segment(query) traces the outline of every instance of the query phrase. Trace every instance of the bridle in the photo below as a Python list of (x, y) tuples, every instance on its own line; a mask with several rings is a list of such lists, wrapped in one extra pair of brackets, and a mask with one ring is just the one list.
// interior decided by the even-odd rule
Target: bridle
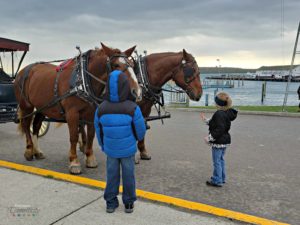
[[(99, 105), (103, 100), (102, 96), (97, 96), (93, 88), (91, 79), (93, 79), (99, 83), (105, 86), (106, 82), (88, 71), (89, 60), (90, 56), (91, 50), (84, 53), (81, 52), (80, 47), (76, 46), (79, 52), (78, 56), (73, 58), (72, 60), (75, 60), (75, 65), (72, 74), (74, 74), (75, 80), (75, 85), (67, 91), (61, 95), (58, 94), (58, 83), (61, 72), (64, 70), (63, 66), (57, 70), (54, 86), (54, 97), (51, 101), (46, 103), (42, 107), (21, 118), (23, 119), (41, 112), (46, 109), (51, 107), (57, 104), (59, 105), (61, 115), (65, 115), (64, 109), (61, 105), (61, 101), (68, 97), (75, 95), (92, 105)], [(106, 59), (106, 71), (108, 75), (115, 67), (120, 66), (117, 64), (112, 64), (113, 59), (117, 57), (123, 58), (125, 62), (126, 66), (122, 71), (125, 72), (128, 68), (132, 66), (127, 55), (123, 54), (116, 54)], [(34, 65), (39, 64), (43, 64), (47, 63), (56, 62), (67, 61), (65, 60), (53, 60), (55, 61), (44, 62), (40, 62), (32, 64), (25, 69), (25, 74), (19, 85), (20, 91), (22, 95), (26, 98), (23, 92), (24, 86), (25, 81), (29, 74), (30, 70)]]
[(124, 72), (130, 68), (130, 66), (133, 70), (133, 66), (130, 63), (129, 57), (127, 55), (123, 54), (116, 54), (114, 55), (110, 56), (112, 57), (107, 57), (106, 66), (107, 74), (109, 74), (115, 69), (120, 66), (117, 64), (112, 63), (115, 57), (116, 58), (120, 58), (124, 59), (124, 61), (126, 65), (124, 69), (121, 71)]
[(195, 80), (197, 76), (196, 71), (197, 64), (195, 60), (187, 61), (186, 60), (182, 58), (180, 65), (179, 65), (172, 70), (171, 73), (172, 80), (176, 82), (176, 77), (182, 69), (184, 76), (184, 85), (183, 90), (185, 90), (187, 94), (192, 95), (194, 95), (193, 90), (192, 92), (193, 88), (189, 84)]

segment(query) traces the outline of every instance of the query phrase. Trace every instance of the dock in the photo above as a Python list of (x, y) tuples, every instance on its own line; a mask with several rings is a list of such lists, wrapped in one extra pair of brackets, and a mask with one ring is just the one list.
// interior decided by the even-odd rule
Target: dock
[(202, 85), (203, 90), (204, 89), (213, 88), (234, 88), (234, 85), (232, 84), (206, 84)]

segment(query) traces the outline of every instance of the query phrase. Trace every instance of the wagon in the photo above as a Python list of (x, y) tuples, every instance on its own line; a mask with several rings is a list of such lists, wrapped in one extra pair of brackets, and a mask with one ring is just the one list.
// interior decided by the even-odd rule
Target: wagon
[[(0, 37), (0, 123), (14, 122), (17, 123), (19, 122), (17, 118), (18, 104), (15, 97), (14, 88), (14, 81), (15, 77), (18, 72), (25, 57), (27, 52), (29, 51), (29, 43), (26, 43), (9, 39), (3, 38)], [(10, 54), (11, 56), (11, 74), (4, 72), (10, 68), (5, 67), (4, 63), (2, 59), (3, 55), (5, 57)], [(46, 134), (48, 130), (50, 125), (48, 121), (44, 121), (39, 132), (40, 137)], [(23, 53), (18, 63), (16, 70), (15, 69), (15, 55), (18, 51)]]

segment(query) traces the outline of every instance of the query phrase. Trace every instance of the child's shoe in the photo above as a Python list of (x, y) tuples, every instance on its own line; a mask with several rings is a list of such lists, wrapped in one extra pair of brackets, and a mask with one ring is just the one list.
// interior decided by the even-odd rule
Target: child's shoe
[(106, 211), (107, 213), (111, 213), (115, 212), (115, 209), (119, 207), (118, 206), (116, 207), (108, 207), (107, 205)]
[(210, 186), (219, 187), (223, 187), (221, 186), (223, 185), (214, 183), (211, 181), (206, 181), (206, 185)]
[(134, 204), (132, 203), (128, 203), (130, 204), (125, 204), (125, 212), (128, 213), (132, 213), (134, 208)]

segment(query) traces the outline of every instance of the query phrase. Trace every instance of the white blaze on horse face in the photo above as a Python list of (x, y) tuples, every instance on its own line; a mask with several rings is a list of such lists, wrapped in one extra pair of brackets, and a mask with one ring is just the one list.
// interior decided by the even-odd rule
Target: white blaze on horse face
[(136, 84), (137, 89), (136, 90), (137, 99), (135, 100), (140, 101), (142, 100), (142, 92), (141, 88), (138, 83), (138, 81), (136, 75), (133, 70), (132, 67), (129, 67), (128, 70), (130, 72), (131, 76), (132, 77)]
[[(135, 97), (137, 97), (137, 101), (141, 101), (142, 99), (142, 92), (141, 87), (140, 87), (138, 82), (137, 77), (132, 67), (130, 65), (127, 69), (129, 72), (131, 77), (134, 81), (136, 83), (136, 87), (135, 91), (137, 96)], [(128, 64), (125, 59), (120, 57), (118, 60), (120, 60), (118, 61), (124, 64)]]

